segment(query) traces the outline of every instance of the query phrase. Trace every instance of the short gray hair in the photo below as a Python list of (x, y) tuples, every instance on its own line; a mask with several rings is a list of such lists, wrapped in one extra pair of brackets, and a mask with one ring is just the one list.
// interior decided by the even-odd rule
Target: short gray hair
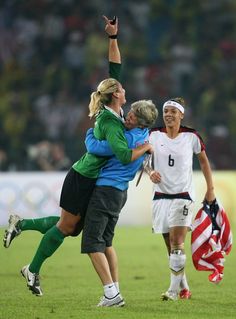
[(136, 118), (137, 116), (138, 124), (144, 127), (150, 127), (154, 125), (157, 119), (158, 115), (158, 111), (155, 105), (152, 101), (153, 100), (140, 100), (131, 104), (131, 108), (130, 111), (131, 111), (135, 114)]

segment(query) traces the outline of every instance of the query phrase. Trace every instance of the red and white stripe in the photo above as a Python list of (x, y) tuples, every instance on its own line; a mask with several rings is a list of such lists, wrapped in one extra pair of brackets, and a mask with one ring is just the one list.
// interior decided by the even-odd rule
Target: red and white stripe
[(212, 231), (212, 223), (211, 219), (204, 210), (203, 206), (198, 212), (193, 223), (193, 229), (191, 237), (191, 241), (192, 257), (193, 263), (196, 269), (200, 271), (212, 271), (208, 278), (211, 282), (216, 283), (222, 280), (223, 276), (225, 256), (229, 254), (232, 246), (232, 234), (229, 221), (225, 211), (223, 207), (218, 203), (219, 209), (216, 218), (217, 225), (219, 226), (220, 230), (216, 230)]

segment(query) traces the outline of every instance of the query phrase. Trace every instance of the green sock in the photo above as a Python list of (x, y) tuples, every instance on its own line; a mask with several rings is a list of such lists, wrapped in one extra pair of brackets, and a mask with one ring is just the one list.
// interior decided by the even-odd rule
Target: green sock
[(20, 229), (21, 231), (30, 230), (35, 230), (40, 232), (43, 234), (45, 234), (52, 226), (56, 225), (56, 224), (60, 218), (59, 216), (50, 216), (48, 217), (32, 219), (24, 219), (20, 221), (17, 225)]
[(38, 274), (42, 265), (44, 261), (54, 253), (64, 241), (65, 235), (55, 226), (54, 226), (48, 230), (43, 237), (41, 241), (34, 257), (29, 267), (29, 269), (32, 273), (36, 273)]

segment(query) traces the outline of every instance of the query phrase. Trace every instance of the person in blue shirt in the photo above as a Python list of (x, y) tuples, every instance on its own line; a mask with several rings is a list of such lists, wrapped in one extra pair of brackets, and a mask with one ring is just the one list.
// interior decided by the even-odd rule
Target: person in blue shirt
[[(85, 218), (81, 244), (81, 252), (89, 255), (93, 265), (101, 280), (104, 290), (104, 295), (98, 304), (99, 307), (110, 306), (123, 306), (125, 302), (119, 290), (118, 267), (117, 255), (112, 244), (115, 229), (119, 216), (121, 210), (125, 204), (127, 199), (127, 191), (129, 184), (141, 166), (144, 159), (144, 156), (126, 165), (122, 164), (112, 153), (107, 141), (97, 141), (93, 135), (93, 130), (89, 130), (86, 137), (86, 143), (87, 151), (98, 156), (111, 156), (101, 170), (88, 206)], [(125, 135), (128, 143), (128, 147), (136, 147), (141, 144), (148, 143), (149, 132), (148, 128), (155, 124), (158, 114), (156, 107), (151, 100), (142, 100), (131, 104), (131, 108), (126, 119), (126, 126), (132, 130), (126, 130)]]
[[(100, 141), (95, 138), (93, 132), (93, 128), (90, 128), (87, 132), (85, 142), (88, 153), (92, 153), (98, 156), (107, 156), (111, 157), (107, 163), (107, 164), (102, 167), (100, 171), (99, 176), (96, 182), (96, 185), (111, 186), (115, 187), (121, 190), (124, 190), (128, 188), (128, 184), (134, 177), (137, 171), (142, 164), (145, 157), (145, 154), (133, 162), (128, 164), (124, 165), (115, 157), (107, 141), (106, 140)], [(145, 143), (148, 143), (149, 132), (149, 128), (143, 128), (137, 127), (130, 130), (126, 130), (125, 135), (129, 148), (134, 148)], [(131, 110), (130, 115), (133, 111), (134, 107), (142, 103), (146, 103), (148, 106), (152, 107), (152, 101), (139, 101), (132, 104), (134, 106)]]
[[(132, 110), (127, 116), (125, 126), (128, 130), (139, 126), (139, 128), (134, 130), (134, 137), (132, 137), (132, 130), (126, 133), (130, 145), (145, 146), (146, 151), (152, 151), (152, 146), (148, 143), (143, 145), (143, 142), (147, 142), (148, 133), (147, 126), (149, 127), (155, 120), (157, 116), (157, 111), (152, 101), (144, 100), (132, 105)], [(55, 227), (60, 217), (58, 216), (51, 216), (34, 219), (23, 219), (17, 215), (11, 215), (9, 221), (9, 226), (4, 235), (4, 245), (7, 249), (10, 245), (12, 240), (24, 231), (29, 230), (35, 230), (45, 234)], [(121, 173), (122, 178), (117, 180), (112, 179), (116, 184), (118, 191), (121, 186), (124, 195), (128, 186), (128, 181), (134, 178), (136, 172), (142, 163), (143, 157), (138, 161), (133, 161), (135, 162), (134, 166), (125, 165), (125, 169), (122, 169), (118, 160), (110, 154), (106, 154), (108, 161), (104, 170), (102, 170), (103, 174), (102, 179), (107, 178), (113, 174), (111, 170), (117, 163), (119, 167), (115, 174), (117, 178)], [(40, 246), (36, 253), (35, 258), (37, 262), (38, 271), (30, 274), (30, 281), (28, 280), (28, 276), (23, 275), (26, 279), (27, 285), (34, 295), (41, 296), (43, 295), (39, 280), (39, 270), (46, 259), (54, 253), (59, 246), (57, 244), (56, 248), (51, 249), (48, 241), (43, 243), (47, 250), (47, 252)], [(110, 64), (109, 67), (113, 69), (119, 67), (119, 53), (116, 39), (113, 38), (113, 34), (117, 31), (117, 25), (112, 25), (108, 19), (107, 21), (106, 30), (110, 38), (109, 57)], [(84, 194), (81, 198), (75, 190), (73, 193), (76, 200), (86, 201), (86, 207), (91, 194), (86, 187), (82, 187)], [(100, 305), (102, 306), (111, 306), (119, 304), (122, 305), (122, 297), (118, 296), (118, 298), (112, 298), (108, 305), (106, 301)], [(76, 228), (76, 236), (80, 233), (83, 227), (83, 220), (80, 220)], [(112, 249), (108, 249), (107, 254), (111, 253), (111, 257), (106, 257), (111, 259), (111, 264), (114, 263), (114, 255)], [(65, 236), (73, 236), (74, 234), (68, 233), (67, 235), (63, 235), (63, 239), (59, 244), (60, 246), (63, 241)], [(113, 294), (105, 290), (105, 291), (106, 295), (109, 296)], [(29, 267), (23, 267), (27, 270), (27, 274), (29, 274)], [(121, 122), (123, 122), (123, 117), (119, 116)], [(53, 241), (54, 247), (57, 242)], [(118, 276), (112, 275), (113, 279)], [(70, 188), (68, 188), (68, 192), (70, 193)], [(120, 168), (121, 172), (117, 173)], [(106, 175), (106, 168), (108, 171)]]

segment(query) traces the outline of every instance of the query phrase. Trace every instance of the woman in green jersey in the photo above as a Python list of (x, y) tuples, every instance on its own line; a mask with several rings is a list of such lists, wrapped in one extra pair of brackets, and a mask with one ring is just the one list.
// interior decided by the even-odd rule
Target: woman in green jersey
[[(23, 220), (18, 215), (11, 215), (9, 221), (9, 226), (5, 233), (4, 240), (4, 245), (7, 249), (15, 237), (25, 230), (37, 230), (44, 234), (34, 257), (29, 265), (23, 267), (21, 271), (22, 276), (25, 277), (27, 284), (32, 293), (38, 296), (42, 296), (42, 291), (39, 280), (39, 272), (43, 262), (55, 252), (63, 242), (66, 236), (77, 235), (81, 230), (83, 226), (83, 219), (86, 212), (89, 201), (101, 168), (107, 161), (109, 157), (98, 157), (92, 154), (86, 153), (80, 160), (75, 163), (67, 174), (63, 184), (60, 201), (61, 213), (60, 218), (56, 216), (51, 216), (46, 218)], [(110, 36), (109, 45), (109, 64), (110, 78), (103, 80), (98, 86), (96, 91), (91, 94), (91, 100), (89, 106), (90, 111), (89, 116), (96, 119), (94, 134), (96, 138), (100, 139), (107, 140), (113, 152), (120, 161), (125, 164), (135, 160), (147, 152), (152, 152), (152, 145), (147, 143), (134, 149), (129, 149), (124, 134), (124, 120), (122, 106), (126, 103), (125, 95), (125, 91), (119, 81), (120, 75), (121, 61), (120, 54), (116, 37), (118, 30), (118, 21), (113, 25), (111, 23), (106, 24), (107, 32)]]

